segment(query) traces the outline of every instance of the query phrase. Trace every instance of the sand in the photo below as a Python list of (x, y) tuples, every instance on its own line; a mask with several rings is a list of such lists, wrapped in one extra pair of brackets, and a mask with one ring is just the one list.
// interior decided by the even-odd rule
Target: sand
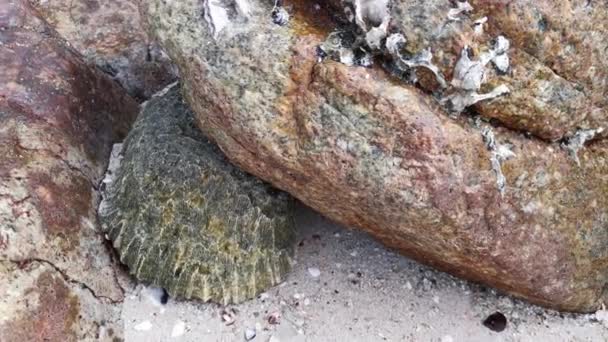
[[(330, 222), (304, 206), (299, 206), (297, 217), (299, 241), (294, 269), (284, 283), (267, 291), (256, 299), (241, 304), (226, 307), (194, 301), (183, 301), (170, 298), (165, 304), (161, 304), (162, 290), (147, 287), (128, 281), (124, 284), (127, 294), (122, 314), (127, 342), (134, 341), (246, 341), (246, 337), (256, 342), (315, 341), (438, 341), (442, 342), (481, 341), (608, 341), (608, 319), (601, 320), (608, 315), (605, 311), (586, 315), (562, 314), (525, 303), (485, 287), (458, 279), (415, 262), (384, 247), (364, 233), (347, 229)], [(507, 316), (507, 326), (502, 332), (495, 332), (483, 325), (483, 319), (497, 311)]]

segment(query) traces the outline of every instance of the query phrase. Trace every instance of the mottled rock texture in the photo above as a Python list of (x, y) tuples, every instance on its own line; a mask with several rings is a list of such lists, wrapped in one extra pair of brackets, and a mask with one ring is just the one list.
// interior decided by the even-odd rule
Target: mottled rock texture
[[(366, 230), (385, 243), (414, 258), (467, 279), (479, 281), (535, 303), (563, 310), (592, 311), (608, 298), (608, 142), (598, 139), (579, 151), (580, 166), (553, 140), (577, 127), (580, 117), (565, 115), (555, 124), (547, 107), (556, 108), (565, 103), (576, 109), (579, 97), (600, 107), (601, 103), (576, 87), (560, 90), (573, 85), (527, 51), (516, 37), (509, 53), (516, 74), (502, 76), (512, 89), (512, 95), (479, 105), (480, 115), (497, 119), (495, 128), (484, 122), (476, 124), (466, 118), (450, 119), (430, 94), (389, 76), (378, 64), (371, 68), (350, 67), (327, 59), (319, 63), (316, 49), (334, 26), (315, 4), (302, 1), (283, 1), (293, 14), (288, 26), (273, 25), (271, 13), (274, 1), (227, 1), (229, 24), (216, 33), (212, 22), (205, 21), (204, 2), (196, 0), (171, 1), (152, 0), (141, 4), (152, 31), (181, 70), (184, 92), (205, 134), (212, 138), (235, 164), (283, 189), (334, 220)], [(432, 18), (447, 18), (447, 13), (416, 15), (416, 11), (403, 11), (392, 25), (402, 25), (423, 48), (426, 29), (442, 27), (440, 22), (431, 25)], [(438, 51), (435, 63), (448, 67), (464, 44), (449, 38), (458, 47), (444, 57)], [(529, 88), (541, 82), (527, 72), (540, 74), (550, 96), (538, 99)], [(516, 155), (497, 164), (497, 153), (507, 148)], [(498, 170), (504, 174), (506, 186), (502, 195), (497, 186)], [(480, 1), (472, 16), (491, 11)], [(415, 2), (395, 1), (393, 11)], [(417, 1), (419, 11), (427, 11), (427, 1)], [(597, 4), (598, 19), (607, 8)], [(492, 128), (495, 139), (490, 145), (488, 129)], [(446, 0), (440, 10), (449, 10), (450, 2)], [(527, 106), (540, 108), (533, 116)], [(428, 45), (440, 39), (429, 35)], [(599, 68), (600, 60), (588, 62)], [(589, 92), (600, 91), (596, 84)], [(532, 134), (520, 134), (519, 128)]]
[(142, 26), (136, 0), (114, 0), (110, 1), (94, 0), (29, 0), (38, 10), (42, 18), (91, 63), (96, 65), (109, 74), (127, 90), (130, 95), (139, 100), (146, 99), (172, 82), (176, 77), (176, 71), (164, 52), (153, 42), (149, 39)]
[[(458, 20), (450, 20), (447, 15), (456, 2), (444, 0), (398, 0), (392, 2), (390, 31), (403, 33), (407, 41), (405, 48), (408, 53), (415, 54), (428, 48), (434, 53), (434, 62), (448, 78), (452, 76), (452, 70), (465, 45), (471, 48), (474, 55), (479, 56), (498, 35), (505, 35), (511, 42), (509, 53), (511, 68), (504, 74), (491, 67), (486, 76), (489, 81), (483, 88), (488, 91), (500, 84), (506, 84), (511, 91), (510, 95), (491, 101), (480, 102), (474, 108), (481, 116), (498, 120), (506, 127), (527, 132), (547, 141), (556, 141), (574, 134), (579, 129), (595, 129), (608, 126), (608, 104), (606, 94), (608, 90), (608, 67), (606, 60), (608, 44), (608, 12), (605, 1), (551, 1), (519, 0), (469, 1), (475, 10), (458, 15)], [(428, 91), (437, 91), (437, 84), (422, 76), (419, 86)], [(485, 16), (488, 20), (481, 31), (475, 32), (475, 21)], [(330, 0), (331, 4), (336, 8), (344, 7), (345, 0)]]
[(246, 174), (230, 164), (218, 148), (206, 139), (195, 125), (193, 114), (182, 100), (178, 86), (174, 86), (164, 95), (152, 98), (145, 106), (123, 146), (123, 158), (100, 208), (102, 226), (112, 240), (122, 260), (137, 279), (165, 288), (172, 296), (210, 300), (224, 304), (241, 302), (280, 282), (289, 270), (295, 236), (294, 232), (293, 201), (289, 195), (275, 189), (253, 176)]
[(68, 47), (63, 40), (38, 17), (38, 13), (23, 1), (5, 1), (0, 3), (0, 134), (0, 267), (0, 341), (70, 341), (114, 338), (101, 332), (105, 327), (120, 335), (119, 315), (114, 304), (122, 300), (122, 290), (116, 280), (115, 267), (97, 227), (96, 211), (98, 200), (96, 186), (105, 169), (112, 141), (125, 135), (137, 112), (137, 103), (106, 75), (89, 67), (77, 52)]

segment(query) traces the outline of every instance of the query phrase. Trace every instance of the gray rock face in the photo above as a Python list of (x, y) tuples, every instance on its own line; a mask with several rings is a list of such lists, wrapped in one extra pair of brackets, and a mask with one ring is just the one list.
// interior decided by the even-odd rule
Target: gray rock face
[(132, 96), (141, 101), (149, 97), (176, 79), (176, 70), (164, 52), (147, 35), (141, 23), (136, 0), (114, 0), (110, 1), (88, 0), (81, 1), (63, 0), (28, 0), (38, 10), (40, 17), (44, 20), (92, 64), (96, 65), (112, 77), (116, 81)]
[(0, 1), (0, 341), (110, 341), (122, 338), (121, 305), (124, 293), (117, 279), (120, 273), (98, 229), (97, 210), (99, 199), (97, 187), (106, 167), (112, 143), (125, 137), (138, 112), (138, 103), (105, 74), (93, 68), (46, 24), (25, 0)]
[(137, 279), (165, 288), (171, 295), (227, 303), (235, 303), (254, 296), (267, 288), (280, 282), (289, 269), (294, 240), (293, 203), (289, 195), (274, 189), (260, 180), (241, 171), (230, 164), (216, 146), (208, 141), (194, 124), (194, 117), (181, 98), (176, 85), (164, 95), (152, 98), (145, 106), (124, 144), (123, 151), (124, 157), (100, 209), (102, 225), (118, 250), (122, 261)]
[[(370, 66), (369, 59), (342, 54), (342, 64), (330, 58), (320, 59), (318, 48), (338, 26), (331, 18), (344, 14), (342, 3), (371, 4), (359, 1), (329, 1), (325, 2), (283, 1), (283, 7), (291, 14), (284, 26), (273, 23), (273, 1), (252, 0), (214, 1), (187, 0), (175, 1), (151, 0), (141, 3), (149, 25), (157, 39), (181, 70), (184, 94), (195, 113), (198, 125), (236, 165), (284, 190), (335, 221), (364, 230), (407, 255), (457, 275), (483, 283), (543, 305), (565, 310), (592, 311), (608, 299), (608, 223), (605, 212), (608, 207), (608, 141), (598, 134), (605, 125), (600, 104), (527, 52), (528, 40), (506, 34), (510, 44), (491, 43), (513, 18), (495, 21), (489, 2), (478, 1), (472, 9), (457, 9), (451, 1), (391, 0), (391, 21), (377, 22), (383, 11), (367, 7), (353, 18), (359, 28), (365, 26), (367, 45), (383, 45), (381, 29), (404, 34), (405, 46), (395, 43), (390, 49), (416, 68), (418, 82), (410, 83), (389, 74), (380, 57)], [(437, 76), (430, 70), (428, 48), (434, 54), (430, 60), (444, 76), (448, 95), (464, 93), (466, 107), (477, 114), (477, 121), (465, 115), (451, 117), (437, 100)], [(504, 84), (510, 92), (470, 105), (474, 97), (491, 93)], [(604, 18), (608, 9), (597, 2), (589, 2), (598, 19)], [(587, 121), (578, 111), (589, 108), (596, 122)], [(487, 14), (486, 32), (474, 26)], [(589, 35), (588, 31), (572, 27), (577, 36)], [(324, 11), (323, 5), (332, 2), (340, 7)], [(604, 63), (594, 58), (589, 65), (599, 67)], [(350, 35), (362, 36), (350, 24)], [(578, 128), (594, 130), (581, 135)], [(597, 141), (585, 144), (591, 135)], [(457, 63), (464, 67), (455, 73)], [(543, 37), (529, 36), (539, 42)], [(526, 6), (517, 6), (526, 14)]]

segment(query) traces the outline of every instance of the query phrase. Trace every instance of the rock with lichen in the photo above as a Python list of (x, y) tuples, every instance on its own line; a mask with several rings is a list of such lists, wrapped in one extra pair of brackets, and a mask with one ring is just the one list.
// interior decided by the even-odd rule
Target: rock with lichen
[(123, 146), (121, 161), (100, 208), (102, 226), (118, 251), (121, 260), (138, 280), (165, 288), (171, 295), (186, 298), (195, 298), (224, 304), (241, 302), (282, 281), (290, 268), (294, 239), (293, 201), (288, 195), (249, 175), (232, 166), (217, 147), (206, 139), (195, 125), (193, 115), (181, 98), (178, 87), (174, 86), (165, 94), (153, 97), (145, 106)]
[(95, 340), (108, 341), (123, 337), (120, 314), (123, 291), (117, 279), (120, 274), (99, 230), (96, 216), (98, 201), (97, 185), (103, 175), (113, 142), (124, 137), (138, 111), (138, 104), (106, 75), (90, 66), (51, 29), (24, 0), (0, 2), (0, 164), (0, 341), (72, 341)]
[[(409, 78), (395, 78), (385, 51), (370, 51), (366, 39), (378, 40), (382, 32), (367, 36), (351, 7), (360, 1), (347, 1), (351, 9), (327, 8), (302, 1), (282, 1), (291, 18), (287, 26), (276, 25), (272, 20), (273, 2), (248, 0), (248, 13), (235, 13), (219, 31), (212, 32), (202, 2), (195, 0), (172, 1), (150, 0), (141, 5), (154, 36), (176, 62), (183, 77), (183, 93), (193, 109), (199, 126), (238, 166), (288, 192), (335, 221), (365, 230), (406, 255), (456, 275), (483, 283), (538, 304), (564, 310), (591, 311), (608, 299), (608, 225), (605, 214), (608, 207), (608, 145), (599, 134), (591, 141), (571, 138), (579, 163), (556, 140), (577, 130), (580, 115), (567, 109), (559, 110), (560, 120), (551, 119), (554, 109), (600, 104), (528, 52), (521, 40), (504, 33), (510, 44), (507, 52), (490, 54), (488, 64), (480, 57), (493, 48), (501, 27), (479, 1), (452, 12), (453, 1), (390, 1), (392, 17), (386, 33), (402, 33), (407, 40), (392, 39), (391, 51), (399, 51), (404, 59), (412, 60), (424, 48), (434, 55), (430, 60), (445, 76), (447, 90), (484, 94), (502, 84), (511, 92), (475, 104), (458, 117), (447, 113), (442, 93), (424, 86), (437, 79), (426, 65), (416, 67), (418, 83)], [(470, 83), (482, 89), (453, 89), (452, 74), (465, 45), (471, 48), (468, 58), (484, 67), (485, 76)], [(353, 47), (354, 61), (372, 58), (372, 63), (345, 64), (327, 57), (319, 49), (333, 32), (339, 32), (342, 46)], [(383, 28), (383, 21), (364, 17), (366, 25)], [(508, 60), (510, 68), (506, 74), (495, 74), (497, 66), (504, 70)], [(237, 3), (225, 0), (224, 5), (232, 9)], [(484, 33), (477, 43), (470, 40), (477, 34)], [(593, 5), (602, 14), (608, 9)], [(422, 54), (416, 61), (430, 61)]]
[(136, 0), (114, 0), (110, 1), (92, 0), (79, 1), (65, 0), (28, 0), (39, 12), (41, 17), (92, 64), (97, 66), (112, 77), (132, 96), (141, 102), (176, 79), (176, 71), (169, 59), (156, 43), (149, 38), (141, 22)]

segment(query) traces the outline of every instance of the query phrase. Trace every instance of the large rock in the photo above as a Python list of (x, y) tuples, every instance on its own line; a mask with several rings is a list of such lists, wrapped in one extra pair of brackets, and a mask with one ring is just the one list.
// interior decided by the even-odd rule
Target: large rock
[(116, 0), (110, 1), (88, 0), (28, 0), (39, 10), (40, 16), (91, 63), (96, 65), (109, 74), (118, 82), (134, 97), (139, 100), (146, 99), (176, 79), (175, 69), (166, 55), (155, 43), (150, 40), (142, 27), (136, 0)]
[(22, 1), (0, 2), (0, 147), (0, 272), (0, 341), (65, 341), (111, 339), (120, 335), (120, 309), (117, 305), (123, 299), (123, 292), (116, 279), (115, 263), (112, 259), (97, 228), (96, 212), (98, 200), (97, 185), (105, 169), (112, 142), (125, 135), (137, 112), (137, 103), (122, 92), (121, 88), (104, 74), (88, 67), (79, 54), (69, 48), (26, 2)]
[[(327, 59), (320, 61), (317, 48), (335, 26), (319, 6), (300, 1), (283, 1), (292, 12), (289, 24), (281, 26), (271, 1), (247, 0), (226, 1), (220, 8), (211, 1), (188, 0), (174, 1), (151, 0), (141, 4), (154, 34), (178, 66), (183, 77), (183, 88), (204, 133), (213, 139), (235, 164), (285, 190), (335, 221), (366, 230), (385, 243), (414, 258), (467, 279), (479, 281), (535, 303), (563, 310), (592, 311), (608, 299), (608, 143), (602, 139), (582, 148), (589, 135), (576, 133), (562, 148), (551, 140), (572, 128), (542, 131), (541, 126), (530, 124), (532, 135), (517, 132), (529, 124), (513, 125), (500, 121), (493, 127), (482, 121), (450, 118), (433, 97), (400, 80), (393, 79), (380, 67), (365, 68), (349, 66)], [(515, 38), (508, 55), (513, 56), (512, 68), (538, 68), (542, 74), (550, 70), (528, 55)], [(519, 116), (526, 116), (525, 108), (512, 101), (535, 101), (533, 96), (499, 97), (505, 110), (520, 110)], [(512, 76), (489, 75), (490, 83), (503, 76), (516, 95), (527, 82)], [(552, 72), (546, 78), (548, 89), (559, 89), (562, 79)], [(412, 21), (411, 30), (417, 30), (416, 20), (427, 20), (414, 12), (401, 13)], [(599, 12), (606, 11), (605, 7), (589, 2)], [(395, 1), (395, 7), (409, 4), (405, 1)], [(545, 107), (537, 102), (528, 105)], [(568, 101), (567, 96), (556, 101)]]
[[(605, 37), (608, 33), (608, 12), (603, 4), (590, 2), (561, 1), (554, 7), (554, 1), (472, 1), (472, 10), (463, 12), (450, 18), (449, 14), (454, 2), (443, 0), (401, 0), (392, 2), (390, 31), (402, 33), (407, 40), (405, 47), (408, 53), (415, 55), (426, 49), (432, 51), (434, 57), (433, 61), (446, 77), (450, 77), (464, 47), (472, 48), (475, 60), (494, 39), (503, 34), (511, 41), (510, 58), (510, 68), (500, 73), (494, 68), (488, 68), (486, 77), (490, 80), (484, 88), (485, 92), (501, 84), (508, 86), (510, 94), (491, 101), (481, 101), (474, 108), (481, 116), (498, 120), (506, 127), (527, 132), (544, 140), (555, 141), (574, 135), (579, 129), (595, 129), (608, 126), (608, 103), (604, 100), (608, 85), (606, 58), (600, 58), (607, 45)], [(335, 9), (342, 8), (351, 0), (330, 0)], [(428, 85), (421, 81), (422, 88), (436, 90), (434, 82)], [(488, 21), (480, 25), (478, 20), (485, 17)]]
[(163, 95), (156, 96), (147, 103), (124, 143), (121, 162), (109, 185), (100, 209), (100, 217), (103, 227), (119, 253), (120, 259), (137, 279), (164, 288), (173, 296), (210, 300), (224, 304), (241, 302), (282, 281), (289, 270), (295, 240), (293, 209), (293, 200), (285, 193), (276, 190), (255, 177), (244, 173), (230, 164), (216, 146), (207, 141), (194, 123), (193, 114), (182, 100), (177, 86), (173, 86)]

